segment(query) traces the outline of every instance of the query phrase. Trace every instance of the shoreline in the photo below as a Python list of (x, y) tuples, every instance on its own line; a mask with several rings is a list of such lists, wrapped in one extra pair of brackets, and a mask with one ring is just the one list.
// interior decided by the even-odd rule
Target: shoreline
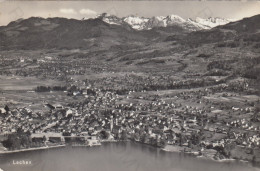
[[(63, 144), (61, 145), (50, 146), (36, 147), (31, 148), (16, 150), (8, 150), (4, 151), (6, 150), (1, 151), (0, 149), (0, 154), (4, 154), (17, 153), (19, 152), (34, 151), (48, 149), (54, 148), (65, 147), (69, 145)], [(101, 146), (103, 142), (104, 143), (109, 142), (109, 143), (116, 142), (121, 142), (117, 140), (101, 140), (99, 144), (89, 145), (71, 145), (74, 147), (86, 147)]]
[(185, 151), (182, 149), (187, 147), (173, 146), (172, 145), (172, 149), (168, 149), (164, 147), (165, 148), (160, 148), (164, 151), (169, 152), (181, 153), (190, 154), (197, 158), (200, 158), (207, 159), (219, 162), (230, 162), (237, 161), (245, 163), (250, 163), (250, 161), (245, 160), (241, 160), (232, 158), (216, 159), (213, 157), (202, 155), (198, 155), (199, 152), (195, 151)]
[[(250, 163), (250, 161), (233, 159), (233, 158), (218, 159), (214, 159), (214, 157), (209, 157), (202, 155), (198, 155), (196, 151), (185, 151), (184, 149), (188, 148), (186, 147), (177, 146), (169, 145), (167, 149), (166, 146), (164, 148), (160, 147), (157, 147), (149, 144), (138, 142), (140, 141), (133, 141), (133, 142), (137, 142), (143, 145), (148, 145), (157, 148), (166, 152), (181, 153), (190, 154), (197, 158), (200, 158), (212, 160), (218, 162), (230, 162), (237, 161), (246, 163)], [(64, 147), (69, 146), (65, 144), (61, 144), (63, 145), (47, 146), (41, 147), (37, 147), (25, 149), (16, 150), (8, 151), (0, 151), (0, 154), (9, 154), (22, 152), (31, 151), (43, 150), (48, 149)], [(87, 147), (102, 146), (102, 143), (109, 143), (126, 142), (130, 142), (132, 141), (127, 140), (123, 141), (118, 140), (114, 140), (110, 139), (112, 140), (102, 140), (101, 139), (100, 144), (90, 145), (72, 145), (72, 147)]]
[(34, 151), (48, 149), (54, 148), (65, 147), (66, 145), (65, 144), (63, 145), (50, 146), (38, 147), (30, 148), (26, 149), (14, 150), (4, 151), (0, 151), (0, 154), (8, 154), (22, 152), (30, 151)]

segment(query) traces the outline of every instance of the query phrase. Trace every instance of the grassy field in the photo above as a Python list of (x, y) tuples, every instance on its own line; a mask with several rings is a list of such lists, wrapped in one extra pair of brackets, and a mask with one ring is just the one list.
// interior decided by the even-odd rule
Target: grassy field
[(65, 104), (73, 99), (68, 96), (66, 92), (48, 92), (40, 93), (34, 92), (35, 88), (38, 86), (57, 86), (64, 85), (64, 82), (54, 80), (40, 79), (33, 77), (29, 77), (7, 76), (0, 76), (0, 106), (6, 105), (6, 104), (15, 106), (20, 107), (26, 106), (34, 110), (39, 111), (37, 110), (42, 110), (44, 104), (48, 103), (53, 104)]
[(64, 85), (64, 82), (54, 80), (46, 79), (41, 79), (34, 77), (28, 77), (10, 76), (0, 76), (0, 91), (2, 90), (6, 90), (11, 91), (9, 90), (16, 91), (32, 91), (38, 86), (51, 86), (58, 85), (56, 86), (63, 85)]

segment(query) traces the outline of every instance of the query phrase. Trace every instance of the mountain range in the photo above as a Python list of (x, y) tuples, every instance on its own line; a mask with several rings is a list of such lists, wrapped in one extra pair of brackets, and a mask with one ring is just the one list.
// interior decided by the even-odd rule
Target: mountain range
[(178, 16), (174, 15), (163, 17), (142, 18), (131, 16), (124, 18), (119, 18), (112, 15), (103, 14), (98, 17), (93, 19), (81, 20), (61, 18), (46, 18), (33, 17), (14, 21), (5, 26), (0, 26), (0, 49), (4, 50), (17, 49), (44, 49), (48, 48), (63, 49), (91, 49), (89, 48), (107, 49), (114, 47), (126, 48), (140, 46), (145, 46), (154, 42), (173, 41), (181, 44), (196, 45), (207, 43), (215, 43), (219, 42), (224, 43), (227, 41), (232, 44), (243, 44), (246, 40), (249, 45), (259, 47), (259, 31), (260, 15), (258, 15), (222, 25), (229, 21), (216, 18), (190, 20), (192, 19), (185, 20)]
[(188, 30), (193, 31), (205, 29), (210, 29), (217, 26), (222, 25), (224, 25), (235, 20), (230, 20), (222, 18), (213, 18), (211, 17), (207, 19), (203, 19), (198, 17), (194, 20), (190, 18), (188, 19), (184, 19), (179, 16), (175, 15), (161, 16), (152, 17), (150, 18), (140, 17), (132, 15), (125, 17), (120, 18), (114, 15), (110, 15), (106, 13), (101, 14), (97, 17), (101, 19), (105, 22), (111, 24), (115, 24), (120, 25), (126, 23), (130, 25), (133, 29), (140, 30), (149, 30), (156, 27), (165, 27), (178, 25)]

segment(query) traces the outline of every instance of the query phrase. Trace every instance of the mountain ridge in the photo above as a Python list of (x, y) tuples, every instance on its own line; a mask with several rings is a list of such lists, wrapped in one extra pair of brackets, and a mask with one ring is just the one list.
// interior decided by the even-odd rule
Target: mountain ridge
[(195, 20), (190, 18), (186, 19), (184, 19), (181, 17), (177, 15), (160, 16), (146, 17), (141, 17), (132, 15), (125, 17), (120, 18), (114, 15), (106, 14), (108, 13), (104, 13), (96, 17), (98, 17), (109, 24), (115, 24), (119, 25), (125, 22), (126, 23), (130, 25), (133, 29), (140, 30), (149, 30), (156, 27), (165, 27), (178, 25), (181, 26), (190, 31), (194, 31), (206, 29), (210, 29), (217, 26), (226, 24), (232, 21), (234, 21), (226, 19), (217, 17), (215, 18), (211, 17), (207, 19), (197, 18)]
[(46, 19), (38, 17), (33, 17), (24, 20), (20, 20), (17, 22), (12, 22), (5, 26), (0, 26), (0, 38), (1, 36), (0, 45), (0, 49), (27, 49), (50, 48), (91, 48), (101, 46), (109, 47), (110, 46), (119, 45), (123, 43), (145, 41), (146, 38), (139, 33), (137, 34), (135, 30), (128, 26), (111, 25), (99, 19), (92, 19), (81, 21), (81, 20), (61, 18), (48, 18)]
[[(108, 49), (111, 47), (117, 47), (121, 46), (128, 47), (142, 46), (153, 43), (165, 41), (173, 41), (179, 43), (179, 44), (184, 42), (190, 45), (197, 45), (208, 43), (217, 43), (232, 40), (234, 45), (240, 42), (246, 42), (248, 45), (251, 41), (257, 47), (259, 46), (259, 42), (260, 14), (252, 17), (243, 19), (235, 22), (231, 22), (225, 25), (217, 26), (211, 29), (200, 29), (196, 31), (191, 31), (194, 27), (188, 24), (186, 25), (180, 24), (185, 20), (175, 16), (168, 17), (168, 23), (175, 23), (164, 28), (164, 23), (158, 22), (164, 17), (157, 17), (149, 24), (162, 24), (162, 27), (154, 27), (148, 30), (144, 29), (140, 30), (135, 29), (125, 22), (118, 20), (119, 23), (113, 24), (109, 24), (100, 17), (92, 19), (84, 20), (71, 19), (55, 17), (56, 18), (48, 18), (32, 17), (28, 19), (14, 21), (5, 26), (0, 26), (0, 49), (6, 50), (13, 49), (38, 49), (45, 48), (68, 49), (73, 49), (77, 48), (81, 49), (98, 48), (103, 48)], [(146, 18), (140, 18), (139, 24), (140, 23)], [(113, 16), (113, 21), (117, 20), (117, 17)], [(191, 23), (193, 20), (189, 20)]]

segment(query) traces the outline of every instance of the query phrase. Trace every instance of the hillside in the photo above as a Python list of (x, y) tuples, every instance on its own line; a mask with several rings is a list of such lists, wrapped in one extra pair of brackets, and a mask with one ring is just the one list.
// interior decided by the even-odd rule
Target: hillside
[[(212, 20), (214, 19), (205, 20), (201, 19), (194, 21), (190, 19), (185, 20), (178, 16), (174, 15), (170, 15), (166, 17), (154, 17), (147, 19), (134, 16), (129, 16), (124, 18), (120, 18), (106, 14), (103, 14), (98, 17), (93, 19), (81, 20), (58, 18), (51, 18), (43, 19), (45, 18), (32, 17), (28, 19), (21, 19), (10, 23), (6, 26), (0, 27), (0, 32), (1, 40), (0, 49), (6, 50), (17, 49), (44, 49), (48, 48), (63, 49), (78, 49), (101, 48), (107, 49), (114, 46), (120, 46), (135, 47), (144, 44), (164, 39), (171, 34), (183, 35), (192, 31), (208, 29), (219, 24), (228, 23), (227, 21), (223, 21), (219, 19)], [(205, 26), (205, 23), (211, 23), (211, 26)], [(199, 23), (198, 21), (204, 23), (204, 25)]]
[(212, 29), (208, 30), (204, 30), (190, 33), (184, 40), (187, 44), (192, 45), (198, 46), (202, 44), (213, 43), (219, 43), (219, 46), (240, 47), (245, 47), (249, 46), (253, 48), (259, 49), (260, 34), (259, 30), (260, 26), (260, 15), (257, 15), (249, 18), (245, 18), (239, 21), (233, 22), (227, 24), (222, 26), (218, 26)]
[(47, 48), (64, 49), (72, 49), (77, 48), (81, 49), (96, 48), (94, 47), (105, 48), (110, 47), (116, 45), (126, 44), (133, 45), (146, 41), (147, 37), (140, 34), (128, 26), (124, 26), (112, 25), (106, 23), (99, 19), (80, 20), (60, 18), (50, 18), (46, 19), (33, 17), (28, 19), (12, 22), (6, 26), (0, 27), (0, 32), (1, 40), (0, 49), (43, 49)]
[[(50, 18), (46, 19), (34, 17), (27, 19), (14, 21), (5, 26), (0, 27), (1, 44), (0, 45), (0, 50), (45, 50), (49, 49), (58, 50), (68, 50), (79, 49), (86, 51), (83, 56), (92, 56), (94, 60), (111, 61), (127, 68), (129, 64), (134, 65), (137, 70), (143, 70), (149, 66), (160, 65), (170, 67), (181, 61), (181, 56), (186, 57), (188, 65), (196, 55), (199, 59), (208, 60), (208, 65), (210, 62), (223, 61), (220, 63), (225, 63), (226, 58), (222, 57), (224, 54), (228, 56), (231, 64), (239, 67), (228, 74), (240, 72), (240, 75), (252, 78), (258, 78), (257, 73), (259, 69), (258, 65), (257, 54), (260, 50), (260, 33), (259, 31), (260, 15), (255, 16), (210, 29), (196, 31), (192, 32), (179, 25), (163, 27), (155, 27), (149, 30), (142, 30), (138, 31), (115, 16), (109, 16), (105, 15), (94, 19), (82, 20), (59, 18)], [(109, 18), (114, 21), (117, 20), (121, 24), (109, 24), (103, 21), (104, 17)], [(184, 20), (177, 16), (172, 16), (167, 18), (176, 21), (183, 22)], [(247, 59), (249, 64), (243, 66), (242, 62)], [(197, 70), (192, 67), (191, 70)], [(257, 61), (253, 63), (249, 61)], [(205, 62), (199, 60), (198, 62)]]

